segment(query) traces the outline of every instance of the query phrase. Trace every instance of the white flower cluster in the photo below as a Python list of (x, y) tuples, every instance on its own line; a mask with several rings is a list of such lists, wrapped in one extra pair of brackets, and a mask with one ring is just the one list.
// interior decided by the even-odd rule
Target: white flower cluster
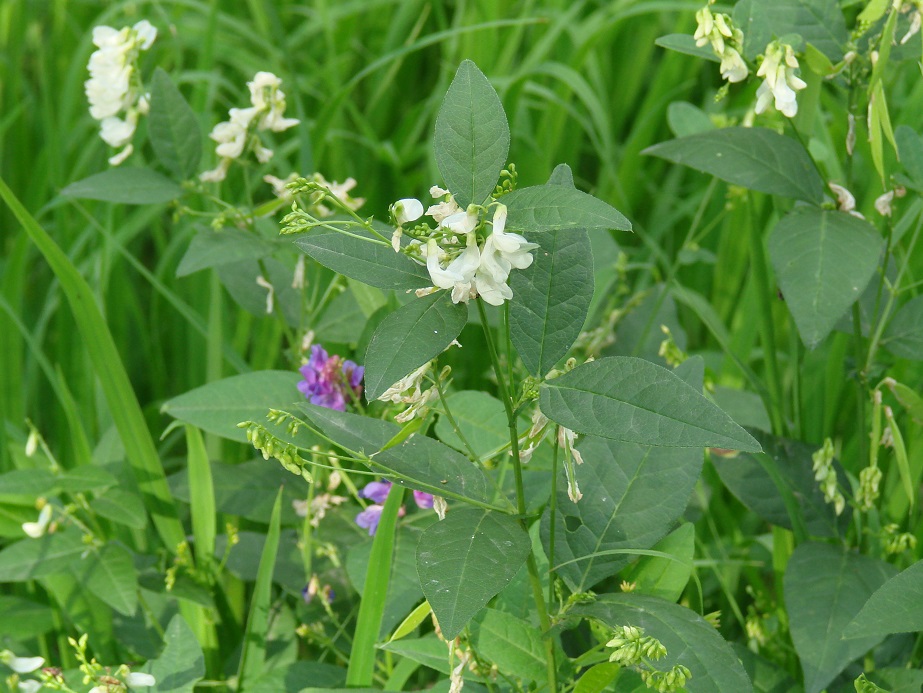
[(136, 128), (139, 116), (148, 113), (148, 96), (142, 92), (137, 63), (140, 52), (149, 49), (156, 37), (158, 31), (147, 20), (143, 20), (130, 27), (125, 27), (119, 30), (106, 26), (94, 27), (92, 40), (98, 49), (91, 55), (88, 65), (90, 79), (85, 82), (85, 92), (90, 105), (90, 115), (101, 122), (101, 138), (113, 148), (124, 148), (108, 159), (112, 166), (121, 164), (133, 151), (132, 138)]
[[(403, 251), (413, 258), (424, 261), (435, 289), (451, 289), (453, 303), (466, 303), (472, 298), (479, 296), (492, 305), (499, 306), (514, 295), (507, 282), (512, 268), (525, 269), (532, 264), (533, 258), (530, 251), (538, 246), (518, 234), (506, 232), (507, 207), (496, 202), (491, 225), (493, 230), (481, 243), (477, 231), (481, 224), (480, 213), (483, 208), (471, 204), (466, 211), (461, 209), (447, 190), (433, 186), (429, 193), (440, 202), (429, 207), (424, 213), (435, 221), (438, 227), (434, 230), (423, 224), (415, 226), (411, 233), (415, 238)], [(392, 245), (396, 252), (401, 252), (400, 239), (404, 231), (402, 225), (419, 220), (424, 214), (422, 203), (412, 198), (398, 200), (391, 208), (393, 218), (398, 227), (392, 238)], [(464, 248), (459, 247), (461, 237), (465, 240)]]
[(808, 85), (795, 74), (799, 64), (790, 45), (774, 41), (767, 46), (764, 58), (756, 74), (765, 79), (756, 92), (757, 100), (755, 110), (757, 114), (764, 112), (772, 99), (774, 101), (775, 108), (789, 118), (794, 117), (797, 113), (796, 91), (803, 89)]
[(710, 43), (714, 51), (721, 58), (720, 69), (722, 78), (731, 83), (741, 82), (748, 76), (749, 70), (740, 53), (743, 42), (743, 35), (739, 28), (734, 27), (731, 18), (725, 14), (713, 14), (708, 5), (696, 12), (697, 28), (694, 34), (694, 38), (698, 47), (703, 47)]
[(399, 423), (405, 423), (422, 414), (429, 404), (438, 397), (438, 391), (436, 387), (432, 387), (427, 390), (423, 390), (424, 377), (433, 365), (433, 360), (423, 365), (394, 384), (376, 399), (381, 401), (407, 405), (407, 409), (396, 416), (395, 421)]
[(218, 182), (224, 180), (232, 161), (239, 158), (247, 149), (251, 149), (259, 162), (264, 163), (270, 160), (274, 151), (263, 146), (257, 133), (268, 130), (280, 132), (298, 124), (300, 120), (284, 117), (285, 95), (281, 90), (281, 79), (271, 73), (262, 71), (255, 74), (253, 81), (247, 83), (250, 91), (251, 106), (243, 109), (233, 108), (229, 109), (229, 120), (217, 124), (210, 134), (211, 139), (217, 142), (216, 153), (221, 159), (216, 169), (200, 173), (200, 180), (207, 182)]

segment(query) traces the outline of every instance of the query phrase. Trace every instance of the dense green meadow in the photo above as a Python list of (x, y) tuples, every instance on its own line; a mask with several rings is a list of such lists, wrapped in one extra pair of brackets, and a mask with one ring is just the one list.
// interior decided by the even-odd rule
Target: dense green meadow
[[(923, 151), (920, 2), (749, 0), (710, 6), (718, 24), (705, 26), (703, 3), (648, 0), (385, 0), (81, 2), (13, 0), (0, 7), (0, 690), (282, 692), (344, 690), (530, 691), (917, 692), (923, 688), (923, 297)], [(152, 43), (135, 36), (130, 149), (116, 166), (85, 92), (95, 26), (132, 27), (146, 19), (157, 33)], [(458, 225), (424, 226), (423, 208), (442, 203)], [(771, 93), (757, 69), (775, 49), (782, 57)], [(721, 41), (742, 61), (740, 80), (732, 75)], [(239, 131), (231, 128), (250, 97), (255, 112)], [(274, 191), (264, 175), (292, 183)]]

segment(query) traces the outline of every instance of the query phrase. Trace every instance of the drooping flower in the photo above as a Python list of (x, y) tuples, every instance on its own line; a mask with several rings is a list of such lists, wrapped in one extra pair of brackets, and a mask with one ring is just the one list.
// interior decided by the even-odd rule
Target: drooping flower
[(258, 133), (267, 130), (282, 132), (301, 122), (296, 119), (283, 117), (286, 105), (285, 94), (281, 90), (281, 80), (272, 73), (260, 71), (247, 83), (250, 93), (251, 106), (246, 108), (230, 108), (229, 113), (229, 120), (216, 124), (209, 135), (217, 144), (216, 153), (220, 158), (217, 168), (201, 173), (199, 179), (206, 182), (217, 182), (224, 179), (232, 161), (239, 159), (249, 149), (260, 163), (266, 163), (273, 155), (273, 151), (263, 146)]
[(740, 52), (743, 41), (743, 35), (739, 28), (734, 26), (730, 16), (721, 13), (713, 14), (708, 4), (696, 13), (697, 27), (694, 36), (698, 48), (710, 44), (714, 52), (721, 59), (720, 68), (721, 76), (729, 82), (734, 83), (742, 81), (748, 76), (749, 69)]
[(133, 672), (128, 674), (125, 683), (130, 688), (148, 687), (156, 685), (156, 678), (150, 674), (142, 672)]
[(799, 66), (791, 45), (774, 41), (767, 45), (764, 58), (756, 74), (765, 79), (756, 92), (757, 101), (754, 111), (758, 114), (764, 112), (772, 100), (775, 108), (787, 117), (792, 118), (797, 114), (797, 107), (796, 91), (806, 88), (807, 84), (796, 75), (795, 71)]
[(309, 361), (299, 369), (304, 379), (297, 384), (299, 390), (312, 404), (345, 412), (347, 400), (357, 398), (361, 395), (364, 368), (349, 360), (344, 360), (338, 356), (330, 356), (321, 345), (312, 345)]
[(486, 240), (475, 279), (477, 293), (488, 303), (498, 306), (512, 298), (512, 291), (506, 283), (512, 268), (524, 269), (532, 265), (533, 257), (529, 251), (539, 246), (528, 241), (519, 234), (505, 232), (507, 209), (504, 205), (498, 204), (493, 217), (493, 230)]
[(391, 211), (394, 221), (397, 226), (402, 226), (407, 223), (415, 221), (421, 217), (424, 212), (422, 203), (418, 200), (414, 198), (403, 198), (394, 203), (391, 207)]
[(471, 232), (467, 236), (466, 249), (459, 254), (443, 269), (440, 262), (440, 255), (444, 253), (438, 245), (435, 239), (429, 239), (426, 248), (426, 260), (427, 268), (434, 285), (440, 289), (452, 289), (452, 299), (454, 303), (467, 302), (471, 296), (471, 290), (475, 275), (480, 265), (481, 257), (475, 233)]
[(40, 668), (44, 663), (44, 658), (40, 657), (17, 657), (11, 650), (4, 650), (0, 652), (0, 663), (2, 663), (18, 674), (30, 673)]
[(131, 141), (137, 126), (139, 116), (147, 113), (149, 105), (138, 75), (138, 61), (140, 52), (150, 49), (158, 31), (147, 20), (143, 20), (130, 27), (125, 27), (119, 30), (106, 26), (96, 26), (93, 31), (93, 42), (98, 48), (91, 56), (87, 66), (91, 77), (84, 84), (86, 95), (90, 105), (90, 115), (100, 122), (100, 134), (103, 140), (113, 148), (124, 148), (109, 159), (110, 165), (118, 165), (134, 151)]
[[(380, 518), (384, 503), (393, 485), (389, 480), (369, 482), (359, 493), (360, 496), (373, 501), (373, 505), (369, 506), (357, 515), (356, 522), (358, 526), (368, 529), (370, 536), (375, 534)], [(428, 493), (414, 490), (413, 495), (415, 503), (420, 509), (428, 509), (433, 507), (434, 499), (432, 495)], [(403, 505), (399, 510), (399, 516), (403, 516), (405, 512)]]
[(43, 537), (47, 530), (52, 517), (53, 510), (51, 505), (47, 503), (41, 509), (37, 522), (27, 522), (22, 524), (22, 529), (30, 538), (38, 538)]

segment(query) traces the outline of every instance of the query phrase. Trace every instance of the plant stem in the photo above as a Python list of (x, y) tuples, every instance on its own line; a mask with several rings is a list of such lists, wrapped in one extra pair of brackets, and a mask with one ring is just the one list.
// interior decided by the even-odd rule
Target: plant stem
[[(492, 363), (497, 379), (501, 397), (506, 412), (510, 436), (512, 462), (515, 476), (516, 494), (516, 506), (524, 529), (528, 531), (523, 519), (526, 513), (526, 509), (521, 462), (519, 456), (519, 444), (517, 426), (508, 384), (504, 378), (503, 372), (482, 300), (477, 298), (477, 306)], [(541, 581), (535, 559), (534, 552), (530, 551), (527, 560), (527, 568), (541, 628), (545, 637), (546, 656), (549, 691), (557, 691), (553, 641), (547, 635), (551, 625), (543, 595)], [(508, 340), (508, 330), (506, 334)]]

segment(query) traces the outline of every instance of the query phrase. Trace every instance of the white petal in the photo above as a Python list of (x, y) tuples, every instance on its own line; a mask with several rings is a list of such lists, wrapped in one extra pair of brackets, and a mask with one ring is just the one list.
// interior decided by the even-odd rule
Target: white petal
[(141, 672), (131, 672), (126, 679), (126, 683), (130, 688), (139, 687), (147, 687), (155, 685), (156, 681), (155, 677), (150, 674)]
[(399, 225), (417, 220), (422, 216), (424, 212), (422, 204), (420, 201), (414, 198), (404, 198), (397, 201), (392, 207), (393, 212), (395, 219)]

